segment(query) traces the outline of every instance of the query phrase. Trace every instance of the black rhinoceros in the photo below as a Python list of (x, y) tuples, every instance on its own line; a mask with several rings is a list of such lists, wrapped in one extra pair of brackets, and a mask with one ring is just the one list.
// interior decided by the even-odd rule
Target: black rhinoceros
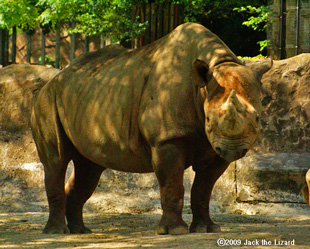
[[(159, 182), (163, 214), (157, 230), (158, 234), (183, 234), (188, 232), (188, 228), (182, 217), (184, 191), (183, 182), (183, 174), (185, 169), (192, 166), (196, 173), (191, 193), (191, 206), (194, 217), (189, 232), (210, 232), (219, 231), (219, 226), (213, 223), (209, 215), (209, 201), (214, 184), (231, 162), (245, 155), (257, 137), (261, 105), (260, 100), (260, 81), (262, 74), (273, 65), (270, 59), (248, 66), (244, 65), (218, 37), (200, 24), (186, 23), (178, 27), (168, 35), (153, 43), (139, 49), (126, 51), (114, 48), (107, 48), (98, 54), (83, 57), (64, 70), (42, 88), (33, 107), (31, 122), (32, 130), (40, 158), (44, 166), (46, 191), (49, 205), (49, 219), (44, 229), (45, 233), (86, 233), (91, 231), (84, 226), (82, 215), (83, 205), (92, 194), (103, 170), (107, 168), (129, 172), (155, 172)], [(65, 187), (64, 182), (67, 165), (71, 159), (74, 163), (74, 171)]]

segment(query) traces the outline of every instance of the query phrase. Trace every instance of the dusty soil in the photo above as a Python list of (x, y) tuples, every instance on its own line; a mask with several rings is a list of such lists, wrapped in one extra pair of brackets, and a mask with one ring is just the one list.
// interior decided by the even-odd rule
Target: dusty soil
[[(85, 223), (93, 232), (92, 234), (78, 235), (51, 235), (41, 234), (48, 217), (48, 209), (43, 182), (42, 167), (38, 164), (25, 164), (18, 167), (5, 167), (0, 170), (0, 248), (59, 248), (63, 249), (72, 248), (188, 248), (192, 249), (209, 248), (219, 248), (218, 241), (227, 243), (223, 248), (279, 248), (279, 243), (288, 244), (291, 240), (295, 244), (293, 248), (310, 248), (310, 208), (304, 204), (248, 203), (234, 203), (224, 206), (222, 200), (211, 200), (211, 214), (216, 223), (221, 224), (222, 232), (205, 234), (191, 234), (179, 236), (161, 236), (154, 234), (161, 215), (159, 190), (153, 175), (129, 175), (112, 171), (105, 172), (95, 193), (85, 205), (84, 214)], [(189, 205), (189, 187), (185, 184), (186, 188), (184, 212), (183, 216), (188, 225), (191, 221), (191, 211)], [(282, 245), (286, 248), (292, 248), (292, 245)], [(254, 245), (246, 246), (250, 240)]]
[[(154, 231), (157, 223), (160, 218), (160, 214), (150, 212), (141, 214), (135, 213), (99, 213), (87, 212), (85, 215), (85, 221), (92, 230), (93, 234), (79, 235), (47, 235), (41, 233), (48, 216), (46, 212), (27, 212), (23, 213), (0, 213), (0, 248), (188, 248), (193, 249), (198, 248), (219, 248), (218, 241), (223, 238), (227, 245), (222, 248), (240, 247), (241, 248), (279, 248), (280, 241), (288, 242), (293, 240), (294, 246), (288, 245), (283, 247), (290, 248), (310, 248), (310, 215), (294, 215), (278, 216), (227, 214), (216, 214), (213, 219), (222, 226), (222, 233), (196, 234), (191, 234), (179, 236), (162, 236), (156, 235)], [(184, 218), (187, 223), (190, 223), (191, 215), (185, 213)], [(247, 246), (243, 245), (249, 241), (257, 245)], [(265, 244), (270, 243), (270, 247), (262, 244), (265, 242)], [(236, 246), (228, 246), (232, 243)], [(242, 244), (237, 246), (238, 243)]]
[[(5, 157), (0, 168), (0, 248), (58, 248), (62, 249), (73, 248), (188, 248), (192, 249), (209, 248), (219, 248), (218, 241), (227, 243), (223, 248), (279, 248), (280, 241), (284, 243), (295, 242), (293, 248), (310, 248), (310, 208), (304, 204), (248, 203), (237, 203), (225, 204), (225, 193), (221, 192), (221, 198), (214, 198), (211, 202), (211, 214), (215, 221), (221, 225), (222, 232), (209, 234), (191, 234), (179, 236), (161, 236), (154, 234), (161, 215), (159, 191), (155, 178), (153, 174), (127, 174), (114, 171), (105, 171), (95, 193), (86, 204), (84, 211), (85, 223), (93, 232), (92, 234), (80, 235), (51, 235), (41, 234), (48, 217), (48, 209), (43, 182), (42, 165), (24, 159), (24, 155), (30, 155), (21, 151), (13, 157), (9, 155)], [(190, 181), (185, 181), (185, 192), (184, 220), (190, 225), (191, 217), (189, 205)], [(253, 242), (251, 246), (246, 246), (247, 241)], [(12, 164), (19, 160), (24, 164)], [(292, 245), (282, 245), (286, 248), (292, 248)], [(1, 146), (2, 150), (6, 150), (6, 146)]]
[[(294, 242), (294, 248), (310, 248), (310, 209), (306, 204), (246, 203), (231, 203), (231, 205), (223, 205), (223, 200), (214, 198), (211, 202), (211, 214), (215, 221), (221, 225), (222, 232), (209, 234), (191, 234), (179, 236), (161, 236), (154, 234), (161, 215), (159, 191), (153, 175), (130, 174), (120, 173), (113, 171), (106, 171), (101, 178), (100, 184), (94, 194), (86, 204), (84, 210), (85, 223), (93, 232), (92, 234), (80, 235), (51, 235), (41, 234), (48, 217), (48, 209), (43, 182), (42, 165), (35, 163), (29, 163), (16, 167), (10, 166), (2, 167), (0, 171), (0, 248), (59, 248), (63, 249), (70, 248), (188, 248), (192, 249), (209, 248), (219, 248), (218, 241), (227, 243), (223, 248), (237, 247), (242, 248), (279, 248), (280, 240), (284, 243)], [(183, 216), (188, 225), (191, 221), (191, 213), (189, 200), (190, 184), (186, 183), (185, 205)], [(255, 245), (245, 246), (246, 241), (252, 241)], [(292, 248), (291, 244), (284, 247)], [(266, 246), (263, 242), (271, 244)]]

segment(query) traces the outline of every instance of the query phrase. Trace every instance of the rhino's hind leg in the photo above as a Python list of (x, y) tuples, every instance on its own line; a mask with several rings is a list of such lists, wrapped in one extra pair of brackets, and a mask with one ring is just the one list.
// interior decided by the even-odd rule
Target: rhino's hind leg
[(217, 180), (223, 173), (230, 164), (218, 156), (216, 158), (210, 162), (203, 165), (198, 165), (193, 167), (196, 173), (194, 181), (191, 192), (191, 206), (193, 214), (193, 219), (192, 223), (190, 227), (190, 232), (194, 233), (221, 232), (220, 226), (214, 223), (210, 217), (209, 210), (209, 204), (212, 191), (214, 185)]
[[(67, 164), (63, 162), (57, 162), (51, 167), (44, 163), (45, 169), (45, 185), (49, 206), (49, 218), (47, 223), (44, 229), (43, 228), (43, 233), (52, 234), (62, 234), (69, 233), (65, 220), (65, 196), (64, 185), (65, 175)], [(54, 173), (50, 173), (51, 170)]]
[(97, 165), (90, 161), (84, 157), (77, 153), (73, 158), (74, 166), (74, 170), (71, 175), (66, 185), (65, 190), (67, 198), (66, 205), (66, 216), (70, 233), (91, 233), (91, 230), (85, 227), (83, 220), (83, 207), (85, 203), (93, 193), (97, 185), (100, 178), (101, 174), (105, 168)]
[(66, 223), (65, 218), (65, 211), (66, 199), (64, 187), (66, 170), (67, 170), (67, 166), (70, 159), (69, 157), (59, 157), (59, 153), (55, 150), (53, 150), (53, 146), (50, 144), (48, 153), (44, 153), (44, 146), (42, 146), (38, 149), (42, 163), (44, 164), (45, 182), (45, 186), (49, 207), (49, 218), (47, 223), (42, 233), (53, 234), (60, 234), (69, 233)]
[(153, 149), (152, 156), (153, 165), (160, 187), (161, 201), (163, 212), (157, 231), (158, 234), (171, 234), (175, 235), (188, 233), (188, 227), (182, 218), (183, 200), (184, 196), (183, 177), (185, 161), (185, 153), (182, 153), (182, 145), (178, 143), (167, 143)]
[[(44, 233), (55, 234), (59, 234), (68, 233), (69, 231), (66, 224), (65, 217), (65, 211), (66, 199), (64, 186), (65, 184), (65, 176), (68, 163), (71, 159), (71, 148), (72, 144), (68, 139), (60, 123), (54, 103), (53, 94), (48, 94), (44, 91), (39, 93), (39, 95), (32, 111), (31, 123), (31, 127), (33, 135), (37, 148), (40, 159), (44, 166), (45, 182), (45, 186), (49, 207), (49, 216), (48, 221), (43, 231)], [(49, 108), (50, 112), (46, 112), (47, 107)]]

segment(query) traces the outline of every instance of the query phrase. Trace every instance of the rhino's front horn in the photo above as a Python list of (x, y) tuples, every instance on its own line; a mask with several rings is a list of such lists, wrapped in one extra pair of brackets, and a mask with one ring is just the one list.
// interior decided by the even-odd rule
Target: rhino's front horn
[(245, 110), (245, 108), (238, 99), (238, 96), (237, 98), (236, 93), (234, 89), (232, 89), (228, 98), (226, 102), (226, 106), (227, 105), (231, 104), (235, 106), (236, 109), (240, 112), (244, 112)]
[(226, 113), (224, 115), (221, 119), (219, 124), (220, 128), (224, 135), (228, 136), (228, 137), (240, 135), (243, 132), (244, 128), (244, 121), (242, 117), (240, 116), (238, 112), (242, 113), (243, 112), (245, 111), (245, 107), (242, 105), (238, 99), (234, 90), (232, 90), (226, 103), (225, 104)]

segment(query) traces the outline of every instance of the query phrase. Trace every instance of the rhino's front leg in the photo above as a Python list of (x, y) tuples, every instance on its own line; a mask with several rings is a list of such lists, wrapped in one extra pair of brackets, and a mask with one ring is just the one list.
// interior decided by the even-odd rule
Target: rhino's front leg
[(215, 224), (210, 217), (209, 210), (209, 204), (212, 191), (214, 185), (217, 180), (223, 173), (225, 171), (229, 164), (228, 162), (218, 156), (216, 156), (213, 160), (197, 165), (193, 165), (193, 168), (196, 174), (195, 177), (191, 192), (191, 207), (193, 214), (193, 219), (192, 223), (190, 227), (190, 232), (195, 233), (217, 232), (221, 232), (219, 225)]
[(157, 229), (157, 234), (184, 234), (188, 233), (188, 227), (182, 218), (182, 214), (184, 194), (183, 179), (185, 160), (185, 155), (183, 152), (183, 147), (181, 142), (176, 141), (157, 146), (152, 149), (152, 160), (154, 171), (156, 174), (160, 187), (161, 203), (163, 211), (163, 214)]

